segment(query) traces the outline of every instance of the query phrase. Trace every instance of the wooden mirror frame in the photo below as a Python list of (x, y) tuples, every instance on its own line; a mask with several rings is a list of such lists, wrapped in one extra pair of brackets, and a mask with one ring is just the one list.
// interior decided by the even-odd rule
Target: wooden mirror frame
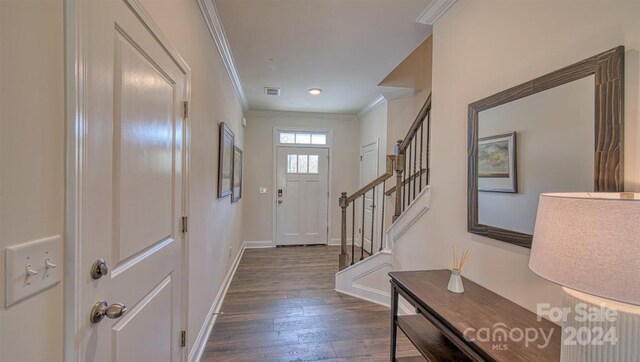
[(479, 112), (529, 96), (595, 74), (595, 93), (594, 192), (621, 192), (623, 188), (623, 148), (624, 108), (624, 47), (620, 46), (574, 64), (470, 104), (468, 108), (468, 187), (467, 226), (468, 232), (524, 247), (531, 248), (532, 235), (478, 223), (478, 194), (477, 157)]

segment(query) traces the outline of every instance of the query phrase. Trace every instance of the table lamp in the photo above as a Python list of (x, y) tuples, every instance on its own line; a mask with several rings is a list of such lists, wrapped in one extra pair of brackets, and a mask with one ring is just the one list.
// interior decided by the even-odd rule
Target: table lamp
[[(640, 358), (640, 257), (640, 193), (550, 193), (540, 195), (529, 265), (530, 269), (540, 276), (562, 286), (565, 293), (563, 297), (563, 307), (565, 314), (562, 319), (563, 331), (561, 361), (630, 361)], [(602, 340), (608, 332), (608, 337)]]

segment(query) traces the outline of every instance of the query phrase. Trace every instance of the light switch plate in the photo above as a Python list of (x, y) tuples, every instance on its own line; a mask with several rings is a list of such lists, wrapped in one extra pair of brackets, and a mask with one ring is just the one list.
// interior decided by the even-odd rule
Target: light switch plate
[(262, 194), (266, 194), (267, 192), (267, 187), (260, 187), (259, 189), (259, 193)]
[[(46, 238), (8, 247), (5, 250), (5, 308), (13, 304), (27, 298), (60, 282), (62, 275), (62, 239), (60, 235)], [(27, 274), (27, 267), (38, 273), (28, 276)], [(45, 264), (48, 259), (49, 267)]]

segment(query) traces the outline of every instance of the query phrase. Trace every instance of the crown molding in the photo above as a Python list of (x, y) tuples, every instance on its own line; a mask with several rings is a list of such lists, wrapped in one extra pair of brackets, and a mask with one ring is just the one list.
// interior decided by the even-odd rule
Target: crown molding
[(360, 119), (368, 113), (370, 112), (379, 106), (385, 103), (387, 100), (384, 96), (380, 95), (374, 99), (366, 105), (357, 113), (357, 117)]
[(388, 101), (397, 99), (410, 97), (416, 94), (419, 90), (417, 90), (413, 88), (403, 88), (405, 89), (401, 89), (381, 94)]
[(421, 23), (427, 25), (434, 25), (439, 18), (446, 13), (446, 11), (450, 8), (455, 4), (456, 0), (434, 0), (418, 17), (415, 22)]
[(380, 95), (375, 98), (361, 109), (356, 115), (360, 119), (368, 113), (388, 101), (398, 99), (410, 97), (415, 95), (419, 90), (412, 88), (406, 88), (384, 93)]
[(249, 112), (248, 102), (241, 82), (225, 32), (215, 6), (214, 0), (196, 0), (204, 17), (206, 24), (218, 50), (237, 97), (244, 113)]

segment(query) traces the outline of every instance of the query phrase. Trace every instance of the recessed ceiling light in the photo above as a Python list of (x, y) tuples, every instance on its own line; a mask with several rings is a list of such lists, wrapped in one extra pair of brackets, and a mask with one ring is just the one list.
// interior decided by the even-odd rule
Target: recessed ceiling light
[(322, 89), (318, 88), (310, 88), (312, 89), (308, 89), (308, 93), (312, 95), (319, 95), (323, 92)]

